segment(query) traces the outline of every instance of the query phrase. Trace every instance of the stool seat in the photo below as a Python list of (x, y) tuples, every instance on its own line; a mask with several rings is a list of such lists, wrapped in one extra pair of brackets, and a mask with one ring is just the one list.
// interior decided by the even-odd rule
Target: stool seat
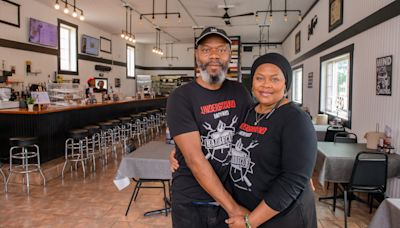
[(113, 128), (113, 124), (110, 122), (100, 122), (98, 125), (100, 126), (101, 130), (107, 130)]
[(100, 132), (100, 127), (96, 125), (88, 125), (90, 126), (86, 126), (82, 129), (88, 130), (89, 135), (93, 135), (94, 134)]
[(107, 121), (108, 122), (110, 122), (114, 124), (117, 124), (121, 123), (121, 120), (117, 119), (112, 119)]
[(124, 124), (131, 122), (132, 118), (130, 117), (120, 117), (119, 119), (123, 125)]
[(74, 129), (69, 131), (70, 137), (77, 140), (82, 139), (88, 136), (89, 136), (89, 131), (85, 129)]
[(14, 137), (9, 139), (10, 143), (10, 146), (18, 146), (23, 147), (33, 145), (37, 143), (37, 137)]

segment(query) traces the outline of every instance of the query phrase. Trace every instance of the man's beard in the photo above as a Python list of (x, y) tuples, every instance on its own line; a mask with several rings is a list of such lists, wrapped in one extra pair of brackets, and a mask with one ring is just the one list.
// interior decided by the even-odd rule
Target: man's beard
[[(210, 84), (215, 85), (222, 84), (226, 77), (225, 73), (227, 72), (228, 67), (228, 63), (225, 65), (223, 64), (219, 61), (211, 61), (204, 64), (199, 63), (201, 62), (197, 62), (197, 64), (199, 67), (202, 80)], [(210, 75), (207, 71), (207, 67), (211, 64), (217, 64), (221, 67), (221, 71), (220, 69), (219, 73)]]

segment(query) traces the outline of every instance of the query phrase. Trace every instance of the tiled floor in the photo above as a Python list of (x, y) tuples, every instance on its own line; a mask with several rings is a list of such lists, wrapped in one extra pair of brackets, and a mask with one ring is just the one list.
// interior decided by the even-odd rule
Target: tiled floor
[[(163, 208), (162, 189), (142, 189), (137, 200), (132, 206), (128, 216), (124, 215), (132, 192), (133, 185), (119, 192), (112, 182), (118, 166), (117, 162), (112, 162), (102, 169), (100, 164), (97, 172), (83, 179), (81, 172), (67, 173), (62, 182), (61, 177), (48, 182), (45, 188), (35, 185), (31, 185), (31, 192), (28, 197), (21, 185), (11, 184), (9, 188), (9, 193), (5, 194), (2, 187), (0, 187), (0, 227), (142, 227), (171, 227), (171, 217), (162, 215), (147, 217), (142, 216), (145, 211)], [(324, 228), (343, 227), (343, 203), (339, 200), (337, 210), (333, 214), (330, 204), (317, 201), (318, 226)], [(352, 215), (349, 219), (349, 227), (359, 228), (367, 226), (373, 214), (369, 214), (367, 206), (354, 202), (352, 206)], [(326, 195), (321, 186), (316, 185), (316, 199), (321, 195)]]

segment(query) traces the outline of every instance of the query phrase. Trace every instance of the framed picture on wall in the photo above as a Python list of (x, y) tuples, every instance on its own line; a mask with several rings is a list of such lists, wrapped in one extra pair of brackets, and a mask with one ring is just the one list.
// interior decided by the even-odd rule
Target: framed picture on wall
[(329, 32), (330, 32), (339, 26), (343, 23), (343, 0), (329, 0)]
[(380, 95), (391, 96), (392, 92), (392, 65), (393, 59), (392, 55), (388, 56), (382, 57), (376, 59), (376, 95)]
[(301, 35), (300, 30), (295, 36), (295, 53), (296, 55), (299, 51), (300, 53), (301, 47)]
[(121, 82), (120, 78), (115, 78), (115, 81), (114, 85), (115, 83), (115, 88), (120, 88), (121, 86)]
[(112, 51), (112, 45), (111, 40), (104, 37), (101, 37), (100, 35), (100, 50), (101, 52), (110, 53), (111, 55)]
[(20, 27), (20, 5), (11, 1), (7, 0), (0, 0), (0, 23), (2, 23), (17, 27)]

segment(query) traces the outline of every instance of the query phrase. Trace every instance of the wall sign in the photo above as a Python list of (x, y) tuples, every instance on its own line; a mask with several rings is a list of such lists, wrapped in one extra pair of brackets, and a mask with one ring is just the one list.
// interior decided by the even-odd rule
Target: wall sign
[(316, 27), (318, 20), (318, 18), (316, 14), (311, 20), (309, 25), (308, 26), (308, 40), (309, 40), (311, 35), (313, 35), (315, 27)]
[(309, 72), (308, 75), (308, 83), (307, 86), (308, 84), (307, 88), (313, 88), (313, 72)]
[(382, 95), (391, 96), (392, 92), (392, 65), (393, 59), (392, 55), (388, 56), (382, 57), (376, 59), (376, 95)]

